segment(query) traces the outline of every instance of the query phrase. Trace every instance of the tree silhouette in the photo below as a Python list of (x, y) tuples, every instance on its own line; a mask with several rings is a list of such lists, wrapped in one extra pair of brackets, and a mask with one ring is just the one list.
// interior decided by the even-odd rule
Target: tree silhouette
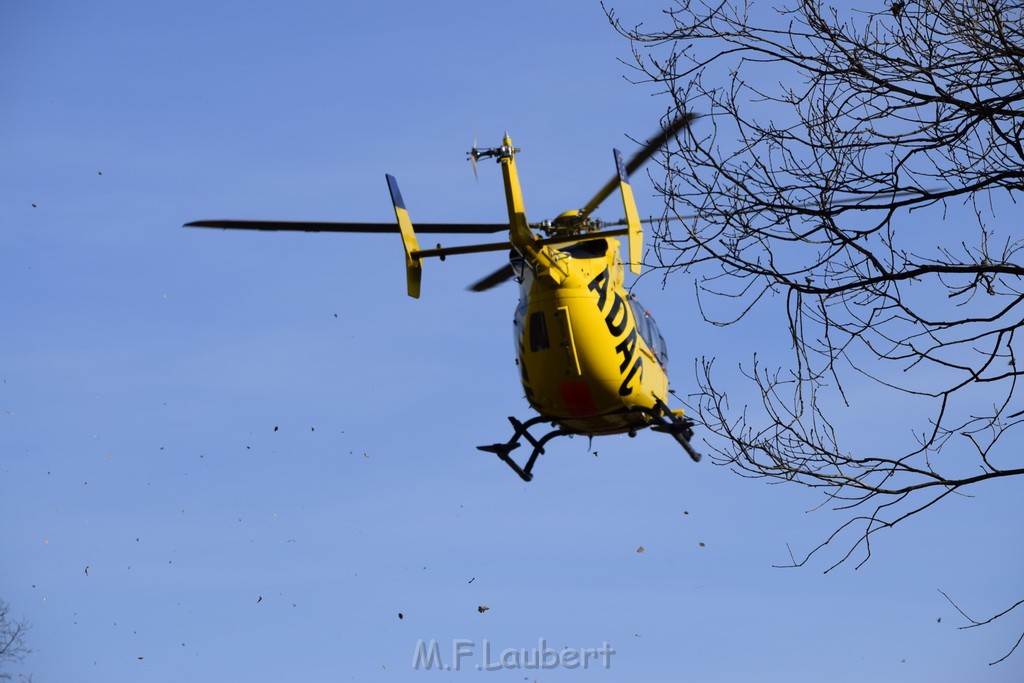
[[(685, 110), (704, 114), (666, 151), (659, 188), (669, 208), (655, 229), (654, 268), (696, 276), (700, 313), (714, 325), (749, 325), (766, 334), (779, 323), (792, 350), (782, 359), (752, 355), (738, 382), (708, 357), (700, 359), (690, 409), (703, 425), (714, 460), (748, 476), (800, 484), (823, 492), (826, 504), (848, 512), (847, 522), (794, 565), (800, 565), (835, 541), (844, 549), (828, 569), (852, 559), (860, 565), (870, 557), (872, 536), (959, 492), (974, 491), (986, 482), (1024, 474), (1020, 444), (1024, 419), (1017, 354), (1024, 335), (1024, 237), (1018, 201), (1024, 188), (1024, 4), (1019, 0), (905, 0), (874, 10), (834, 9), (814, 0), (792, 0), (786, 9), (761, 8), (750, 2), (703, 3), (679, 0), (664, 12), (664, 30), (628, 25), (606, 7), (610, 21), (633, 45), (638, 81), (654, 84), (673, 99), (668, 119)], [(850, 420), (873, 409), (899, 410), (906, 433), (883, 443), (870, 439), (872, 420)]]
[[(19, 662), (32, 651), (24, 643), (25, 634), (30, 627), (28, 622), (7, 619), (11, 608), (6, 601), (0, 600), (0, 667)], [(12, 674), (0, 671), (0, 680), (9, 680), (13, 678)], [(20, 678), (24, 680), (32, 680), (21, 673)]]

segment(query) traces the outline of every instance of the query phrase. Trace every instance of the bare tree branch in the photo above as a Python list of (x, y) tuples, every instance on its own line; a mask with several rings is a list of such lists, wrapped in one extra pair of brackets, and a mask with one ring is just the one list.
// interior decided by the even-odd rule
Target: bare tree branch
[[(1024, 603), (1024, 599), (1018, 601), (1008, 608), (982, 621), (976, 620), (968, 615), (943, 591), (940, 588), (939, 591), (948, 602), (966, 619), (971, 623), (967, 625), (958, 627), (961, 630), (973, 628), (980, 626), (986, 625), (998, 619), (1003, 617)], [(1000, 663), (1009, 657), (1017, 648), (1024, 639), (1024, 630), (1009, 651), (1000, 658), (994, 661), (988, 664), (993, 665)]]
[[(821, 491), (824, 504), (854, 515), (795, 565), (801, 565), (834, 542), (847, 544), (833, 568), (857, 555), (858, 566), (870, 557), (871, 537), (946, 499), (1024, 472), (1019, 446), (1024, 413), (1017, 356), (1024, 319), (1024, 236), (1017, 202), (1024, 190), (1024, 0), (895, 0), (875, 10), (839, 9), (818, 0), (793, 0), (782, 10), (743, 0), (670, 0), (660, 27), (628, 26), (606, 7), (611, 24), (633, 43), (637, 82), (652, 83), (672, 99), (668, 118), (683, 110), (705, 114), (667, 149), (658, 188), (668, 202), (664, 220), (655, 228), (654, 264), (664, 278), (686, 273), (696, 278), (699, 312), (713, 326), (754, 325), (766, 334), (778, 320), (790, 345), (788, 359), (766, 361), (755, 354), (735, 373), (706, 357), (696, 363), (697, 389), (688, 402), (705, 429), (714, 460), (745, 476), (803, 485)], [(862, 444), (873, 426), (866, 417), (851, 429), (847, 410), (898, 405), (908, 428), (883, 446)]]
[[(24, 640), (26, 632), (32, 626), (26, 621), (9, 620), (10, 605), (5, 601), (0, 600), (0, 667), (4, 666), (9, 663), (16, 663), (22, 661), (32, 650), (26, 647)], [(0, 671), (0, 680), (10, 680), (13, 675)]]

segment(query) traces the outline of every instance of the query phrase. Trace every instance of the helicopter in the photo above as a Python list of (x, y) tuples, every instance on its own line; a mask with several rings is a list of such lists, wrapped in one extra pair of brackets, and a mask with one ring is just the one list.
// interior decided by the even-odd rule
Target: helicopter
[[(528, 223), (515, 158), (520, 152), (506, 132), (498, 148), (473, 148), (466, 154), (476, 174), (480, 159), (493, 159), (501, 166), (508, 214), (508, 223), (434, 223), (413, 225), (395, 177), (385, 174), (397, 223), (350, 223), (248, 220), (198, 220), (183, 227), (275, 231), (399, 233), (403, 244), (408, 296), (420, 297), (423, 259), (508, 250), (510, 262), (469, 287), (473, 291), (484, 291), (512, 279), (519, 283), (520, 296), (513, 320), (517, 363), (525, 397), (537, 415), (523, 421), (509, 416), (514, 433), (507, 441), (477, 447), (494, 454), (526, 482), (532, 481), (534, 466), (550, 440), (565, 435), (599, 436), (626, 433), (632, 437), (645, 428), (669, 434), (696, 463), (702, 456), (691, 444), (694, 422), (681, 410), (668, 407), (667, 346), (652, 316), (626, 288), (620, 238), (625, 238), (630, 272), (640, 275), (644, 231), (628, 177), (697, 116), (684, 112), (649, 140), (626, 162), (620, 150), (613, 150), (616, 173), (584, 207), (538, 223)], [(507, 232), (507, 239), (498, 242), (420, 249), (416, 234), (490, 234)], [(591, 215), (618, 188), (626, 218), (606, 224)], [(525, 440), (533, 449), (522, 465), (511, 454)], [(529, 430), (542, 424), (551, 428), (539, 438)]]

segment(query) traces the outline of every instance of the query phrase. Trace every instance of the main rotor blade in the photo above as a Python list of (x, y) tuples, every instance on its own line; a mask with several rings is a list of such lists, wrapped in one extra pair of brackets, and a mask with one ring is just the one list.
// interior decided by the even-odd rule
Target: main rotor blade
[(473, 284), (468, 289), (475, 292), (481, 292), (492, 288), (512, 278), (515, 274), (511, 264), (507, 264)]
[[(184, 227), (273, 231), (325, 232), (350, 233), (398, 233), (399, 229), (396, 223), (349, 223), (327, 222), (245, 220), (228, 220), (218, 219), (195, 221), (185, 224)], [(416, 233), (433, 234), (489, 234), (507, 231), (509, 227), (507, 223), (416, 223), (415, 227)]]
[[(650, 139), (642, 148), (638, 150), (625, 166), (627, 176), (631, 175), (645, 163), (656, 151), (662, 147), (681, 130), (691, 124), (699, 115), (692, 112), (685, 112), (668, 126)], [(585, 205), (581, 212), (584, 217), (589, 216), (618, 186), (619, 178), (615, 176)]]

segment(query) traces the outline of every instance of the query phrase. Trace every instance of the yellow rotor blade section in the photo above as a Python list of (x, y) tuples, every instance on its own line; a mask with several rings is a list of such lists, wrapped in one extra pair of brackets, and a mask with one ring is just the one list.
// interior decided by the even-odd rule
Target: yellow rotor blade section
[(419, 299), (420, 294), (422, 270), (422, 261), (418, 255), (419, 247), (410, 218), (396, 180), (393, 176), (386, 174), (388, 184), (405, 253), (408, 296)]

